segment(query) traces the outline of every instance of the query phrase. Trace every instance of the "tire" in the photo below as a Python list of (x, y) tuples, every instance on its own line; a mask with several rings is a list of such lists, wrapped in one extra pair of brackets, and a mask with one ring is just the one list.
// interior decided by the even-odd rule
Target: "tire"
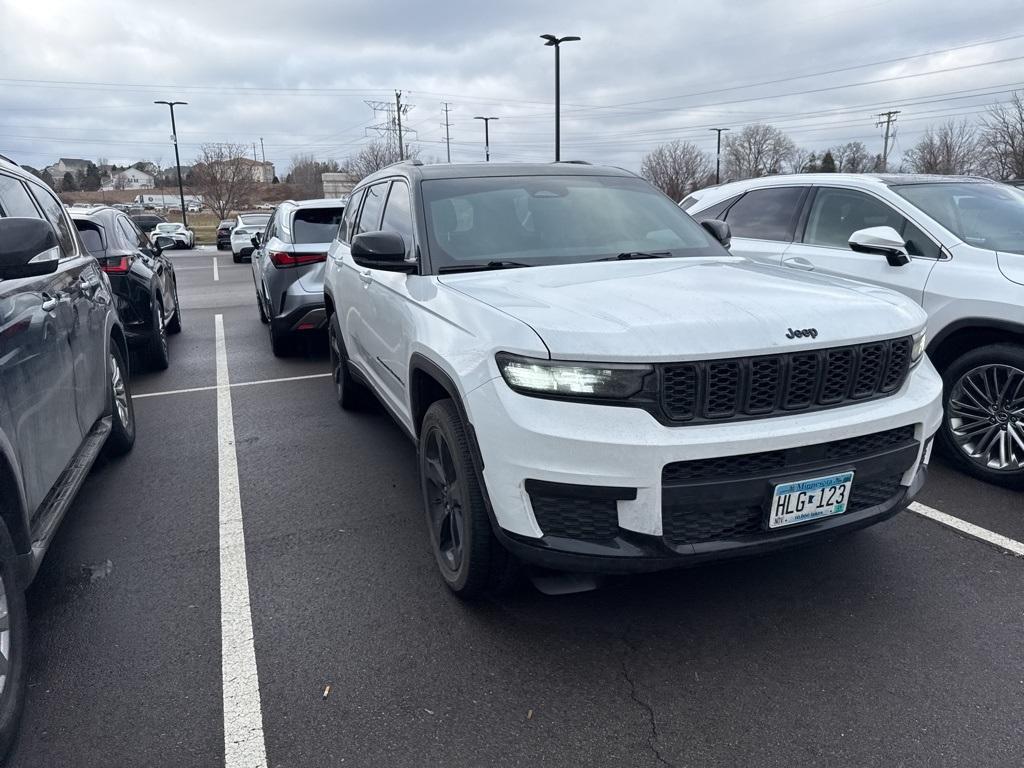
[(113, 456), (120, 456), (129, 452), (135, 443), (135, 423), (133, 402), (131, 396), (127, 367), (120, 349), (112, 340), (108, 364), (108, 378), (110, 389), (110, 412), (112, 419), (112, 429), (105, 446), (106, 453)]
[(166, 329), (168, 334), (176, 334), (180, 333), (182, 328), (181, 321), (181, 311), (176, 284), (176, 280), (173, 285), (174, 315), (167, 324)]
[(161, 298), (154, 295), (151, 310), (153, 331), (147, 346), (147, 358), (152, 368), (156, 370), (166, 370), (169, 366), (169, 348)]
[(272, 324), (268, 324), (271, 348), (275, 357), (285, 357), (289, 355), (292, 349), (292, 340), (290, 336), (276, 332), (275, 331)]
[(256, 290), (256, 298), (259, 315), (261, 323), (265, 324), (269, 324), (269, 317), (265, 309), (258, 285), (256, 285), (254, 276), (254, 286)]
[(337, 403), (341, 409), (351, 411), (361, 410), (366, 405), (369, 394), (361, 384), (353, 378), (348, 366), (348, 357), (343, 343), (337, 314), (333, 314), (330, 319), (328, 330), (328, 336), (332, 375), (335, 385), (335, 394)]
[(233, 252), (232, 253), (233, 262), (237, 264), (241, 263), (242, 260), (241, 256)]
[(6, 764), (6, 760), (15, 745), (19, 731), (19, 726), (24, 707), (27, 684), (28, 660), (28, 620), (24, 592), (18, 584), (16, 572), (16, 552), (6, 525), (0, 523), (0, 585), (3, 597), (0, 603), (0, 613), (6, 609), (8, 644), (6, 673), (3, 677), (3, 686), (0, 692), (0, 764)]
[(421, 493), (430, 541), (438, 568), (447, 586), (460, 597), (469, 599), (505, 590), (512, 579), (514, 560), (495, 538), (471, 456), (469, 439), (458, 411), (451, 399), (435, 401), (426, 412), (419, 434), (418, 457)]
[(943, 372), (944, 415), (938, 443), (946, 456), (962, 471), (990, 483), (1016, 489), (1024, 488), (1024, 346), (1008, 343), (985, 346), (971, 351), (954, 360)]

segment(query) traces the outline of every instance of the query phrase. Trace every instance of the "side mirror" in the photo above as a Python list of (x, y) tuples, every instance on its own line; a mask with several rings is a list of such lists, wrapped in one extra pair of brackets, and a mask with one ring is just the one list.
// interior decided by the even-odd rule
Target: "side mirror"
[(897, 267), (906, 265), (911, 261), (904, 240), (893, 227), (881, 226), (858, 230), (852, 233), (848, 241), (851, 249), (857, 252), (881, 255), (885, 256), (890, 266)]
[(173, 248), (175, 243), (173, 239), (169, 237), (160, 235), (155, 238), (155, 246), (158, 254), (165, 250)]
[(52, 225), (43, 219), (10, 217), (0, 219), (0, 279), (12, 279), (39, 276), (55, 272), (58, 266), (60, 255), (59, 241)]
[(728, 223), (715, 219), (707, 219), (700, 222), (701, 226), (713, 236), (724, 248), (729, 249), (731, 246), (731, 229)]
[(350, 248), (351, 255), (356, 264), (367, 268), (410, 273), (417, 269), (417, 264), (406, 260), (406, 248), (404, 240), (400, 234), (392, 232), (377, 231), (364, 233), (354, 236)]

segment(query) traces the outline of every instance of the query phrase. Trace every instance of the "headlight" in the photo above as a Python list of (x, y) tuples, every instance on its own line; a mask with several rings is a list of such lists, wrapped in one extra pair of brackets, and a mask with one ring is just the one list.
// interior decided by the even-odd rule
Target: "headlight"
[(643, 390), (644, 377), (653, 372), (653, 366), (645, 365), (563, 362), (522, 357), (506, 353), (499, 353), (496, 357), (498, 368), (509, 387), (524, 394), (559, 397), (625, 399)]
[(912, 340), (911, 361), (911, 366), (916, 365), (923, 357), (925, 353), (927, 341), (926, 335), (926, 331), (923, 330), (915, 335)]

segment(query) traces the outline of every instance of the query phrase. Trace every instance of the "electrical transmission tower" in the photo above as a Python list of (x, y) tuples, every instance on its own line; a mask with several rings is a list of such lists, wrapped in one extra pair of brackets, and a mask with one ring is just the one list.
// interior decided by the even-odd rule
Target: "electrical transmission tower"
[(379, 121), (365, 130), (374, 132), (383, 137), (391, 153), (400, 159), (404, 159), (406, 150), (405, 140), (410, 133), (414, 134), (417, 131), (403, 127), (402, 119), (415, 106), (401, 103), (401, 91), (395, 91), (395, 102), (388, 101), (368, 100), (364, 101), (374, 112), (374, 117)]
[(876, 127), (885, 127), (882, 160), (882, 172), (886, 172), (891, 138), (895, 138), (895, 132), (893, 128), (900, 110), (891, 110), (878, 114), (879, 119), (876, 123)]

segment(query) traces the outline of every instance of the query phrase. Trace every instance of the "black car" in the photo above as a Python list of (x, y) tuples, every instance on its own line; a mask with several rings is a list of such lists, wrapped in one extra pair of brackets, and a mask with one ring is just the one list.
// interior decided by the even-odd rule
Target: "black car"
[(110, 282), (85, 247), (62, 204), (48, 187), (0, 156), (0, 763), (15, 742), (28, 682), (28, 621), (24, 591), (33, 579), (64, 516), (101, 450), (117, 456), (131, 450), (135, 437), (134, 413), (128, 381), (128, 351), (126, 337), (114, 303)]
[(131, 219), (143, 233), (149, 235), (158, 224), (167, 222), (165, 217), (155, 214), (141, 213), (143, 214), (135, 214), (130, 216)]
[[(101, 269), (107, 274), (113, 289), (115, 301), (130, 345), (143, 351), (153, 367), (162, 370), (168, 368), (169, 358), (167, 335), (181, 332), (181, 315), (173, 263), (163, 254), (163, 247), (154, 246), (126, 214), (109, 206), (70, 214), (87, 249), (97, 260)], [(170, 238), (157, 237), (157, 241), (164, 247), (173, 247)]]
[(229, 250), (231, 247), (231, 234), (236, 225), (235, 219), (228, 219), (226, 220), (221, 220), (217, 229), (216, 241), (218, 250)]

